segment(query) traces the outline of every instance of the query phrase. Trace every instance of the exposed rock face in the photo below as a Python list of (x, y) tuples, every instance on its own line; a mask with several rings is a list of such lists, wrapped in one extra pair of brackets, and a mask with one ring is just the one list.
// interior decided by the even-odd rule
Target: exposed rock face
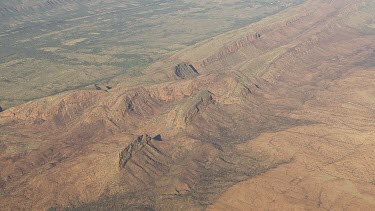
[(121, 104), (114, 106), (124, 109), (125, 113), (128, 114), (141, 116), (145, 116), (152, 115), (158, 112), (158, 108), (160, 107), (160, 103), (159, 99), (152, 97), (149, 91), (145, 89), (141, 88), (130, 91), (123, 96), (123, 101), (118, 102)]
[(122, 178), (122, 183), (130, 187), (136, 188), (141, 185), (152, 185), (154, 180), (166, 174), (171, 166), (171, 162), (168, 150), (166, 147), (170, 149), (170, 145), (169, 147), (164, 144), (160, 141), (152, 138), (149, 135), (145, 134), (139, 136), (132, 142), (123, 150), (119, 154), (118, 167), (121, 171), (120, 178)]
[(177, 107), (175, 110), (177, 111), (174, 122), (176, 127), (181, 128), (185, 128), (189, 123), (194, 116), (203, 108), (209, 105), (214, 103), (214, 101), (211, 94), (208, 90), (203, 90), (190, 98), (185, 102)]
[(188, 79), (193, 78), (201, 74), (195, 69), (195, 68), (192, 64), (184, 63), (179, 63), (175, 68), (175, 74), (180, 78), (184, 79)]
[(95, 84), (94, 86), (96, 90), (102, 90), (102, 89), (99, 85)]
[(234, 53), (238, 51), (240, 49), (247, 46), (251, 45), (259, 39), (260, 39), (261, 35), (262, 34), (257, 33), (253, 34), (254, 33), (251, 33), (240, 39), (221, 48), (218, 53), (215, 54), (203, 60), (202, 65), (202, 66), (206, 66), (214, 62), (221, 60), (229, 55)]
[(162, 138), (160, 134), (159, 134), (157, 135), (152, 139), (159, 141), (162, 141)]
[(122, 151), (119, 155), (119, 167), (124, 169), (129, 160), (131, 160), (134, 155), (140, 151), (146, 146), (150, 144), (150, 141), (153, 139), (148, 135), (141, 135)]
[[(54, 205), (68, 206), (72, 199), (78, 199), (85, 203), (101, 200), (97, 205), (103, 206), (102, 210), (111, 210), (121, 202), (120, 209), (131, 209), (140, 204), (155, 210), (202, 210), (213, 204), (212, 210), (225, 210), (232, 207), (241, 210), (315, 210), (324, 209), (375, 210), (374, 167), (374, 100), (375, 74), (374, 67), (363, 66), (365, 61), (373, 61), (374, 36), (358, 32), (357, 25), (351, 26), (341, 17), (358, 18), (364, 11), (349, 10), (352, 3), (357, 8), (361, 8), (357, 1), (344, 0), (327, 3), (323, 1), (308, 1), (306, 5), (290, 11), (290, 20), (285, 16), (262, 20), (260, 24), (265, 30), (256, 29), (235, 31), (237, 41), (223, 39), (214, 51), (195, 60), (188, 57), (174, 60), (151, 73), (163, 73), (160, 80), (153, 80), (155, 75), (145, 75), (146, 83), (141, 82), (135, 86), (114, 87), (110, 92), (81, 90), (53, 96), (8, 109), (0, 114), (0, 170), (1, 205), (7, 210), (45, 210)], [(200, 73), (207, 73), (198, 77), (198, 71), (187, 63), (177, 65), (174, 73), (172, 67), (180, 61), (191, 61), (197, 64), (210, 56), (214, 55)], [(213, 43), (204, 44), (195, 46), (198, 53)], [(136, 137), (132, 134), (162, 134), (163, 141), (157, 136), (144, 135)], [(304, 6), (315, 13), (306, 13)], [(80, 210), (89, 210), (86, 203)], [(55, 122), (65, 123), (53, 128)], [(186, 80), (174, 80), (183, 78), (196, 77)], [(269, 21), (280, 20), (274, 25)], [(224, 190), (229, 191), (220, 197)]]
[(34, 121), (40, 119), (52, 121), (60, 124), (65, 123), (78, 117), (83, 114), (83, 111), (87, 109), (96, 102), (100, 97), (101, 92), (85, 91), (74, 91), (70, 93), (62, 93), (58, 95), (50, 97), (43, 98), (39, 100), (26, 103), (17, 107), (10, 108), (1, 113), (1, 117), (14, 117), (18, 119), (29, 120)]

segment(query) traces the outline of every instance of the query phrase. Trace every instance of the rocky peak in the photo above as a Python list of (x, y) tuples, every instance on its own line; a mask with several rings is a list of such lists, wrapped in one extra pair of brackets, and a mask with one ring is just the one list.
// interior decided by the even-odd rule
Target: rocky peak
[(186, 127), (190, 122), (192, 118), (196, 115), (203, 109), (211, 104), (214, 104), (214, 101), (212, 97), (212, 93), (207, 90), (204, 90), (192, 96), (183, 103), (175, 108), (175, 112), (173, 112), (175, 121), (174, 122), (175, 126), (179, 128), (186, 128)]
[(184, 79), (188, 79), (196, 77), (201, 74), (197, 71), (197, 70), (192, 64), (184, 63), (179, 63), (175, 68), (175, 74), (180, 78)]
[(138, 152), (142, 150), (143, 148), (149, 144), (152, 139), (149, 135), (145, 134), (146, 135), (141, 135), (136, 138), (133, 142), (122, 151), (120, 152), (119, 157), (119, 166), (120, 168), (124, 168), (129, 160)]

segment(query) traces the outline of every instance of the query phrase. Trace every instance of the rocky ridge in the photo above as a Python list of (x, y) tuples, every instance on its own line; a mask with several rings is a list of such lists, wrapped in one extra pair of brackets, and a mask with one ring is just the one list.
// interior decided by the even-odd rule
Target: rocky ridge
[[(83, 202), (73, 208), (79, 209), (142, 208), (172, 210), (199, 209), (225, 209), (233, 206), (239, 209), (255, 209), (244, 202), (252, 199), (246, 198), (261, 186), (258, 207), (306, 208), (317, 209), (331, 207), (346, 208), (345, 201), (352, 197), (357, 199), (349, 206), (371, 208), (375, 193), (371, 185), (373, 125), (373, 68), (366, 66), (373, 56), (375, 36), (356, 28), (341, 19), (361, 16), (360, 4), (371, 5), (371, 1), (334, 1), (330, 2), (311, 0), (295, 8), (231, 33), (236, 35), (234, 41), (223, 35), (178, 53), (167, 60), (150, 67), (146, 75), (136, 79), (147, 82), (137, 85), (122, 84), (110, 90), (77, 90), (38, 100), (0, 112), (1, 149), (3, 154), (0, 158), (0, 186), (2, 193), (0, 201), (7, 209), (46, 209), (50, 207), (66, 208), (72, 200)], [(208, 46), (215, 46), (218, 51), (195, 54)], [(241, 200), (231, 198), (237, 190), (244, 191)], [(274, 194), (278, 195), (274, 205), (263, 203), (273, 199)], [(323, 184), (327, 184), (338, 193), (325, 190)], [(359, 154), (368, 155), (368, 160), (360, 161)], [(159, 134), (164, 138), (162, 142), (152, 138)], [(314, 177), (303, 174), (312, 170)], [(333, 196), (322, 198), (319, 193)], [(358, 87), (358, 81), (362, 81), (363, 87)], [(276, 185), (282, 180), (282, 186)]]

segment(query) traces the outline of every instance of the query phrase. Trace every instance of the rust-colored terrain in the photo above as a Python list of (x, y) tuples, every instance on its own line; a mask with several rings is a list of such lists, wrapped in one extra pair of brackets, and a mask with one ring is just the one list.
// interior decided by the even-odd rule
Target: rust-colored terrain
[(148, 67), (140, 77), (121, 76), (122, 82), (112, 88), (95, 86), (91, 89), (70, 91), (33, 101), (0, 112), (0, 198), (1, 210), (231, 210), (375, 210), (375, 85), (375, 2), (371, 0), (308, 0), (301, 4), (290, 8), (250, 25), (198, 43)]

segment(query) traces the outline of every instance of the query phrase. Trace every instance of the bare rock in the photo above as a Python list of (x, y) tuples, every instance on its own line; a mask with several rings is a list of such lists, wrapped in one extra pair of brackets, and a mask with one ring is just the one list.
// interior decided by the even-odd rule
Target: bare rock
[(129, 160), (138, 152), (142, 150), (146, 145), (148, 145), (152, 138), (148, 135), (141, 135), (122, 151), (121, 152), (119, 155), (119, 166), (120, 168), (124, 168)]
[(157, 141), (162, 141), (161, 135), (159, 134), (157, 135), (153, 138), (153, 139)]
[(179, 63), (175, 68), (175, 74), (180, 78), (184, 79), (188, 79), (196, 77), (201, 74), (197, 71), (197, 70), (192, 64), (184, 63)]
[(102, 88), (98, 85), (96, 84), (94, 85), (96, 90), (102, 90)]

